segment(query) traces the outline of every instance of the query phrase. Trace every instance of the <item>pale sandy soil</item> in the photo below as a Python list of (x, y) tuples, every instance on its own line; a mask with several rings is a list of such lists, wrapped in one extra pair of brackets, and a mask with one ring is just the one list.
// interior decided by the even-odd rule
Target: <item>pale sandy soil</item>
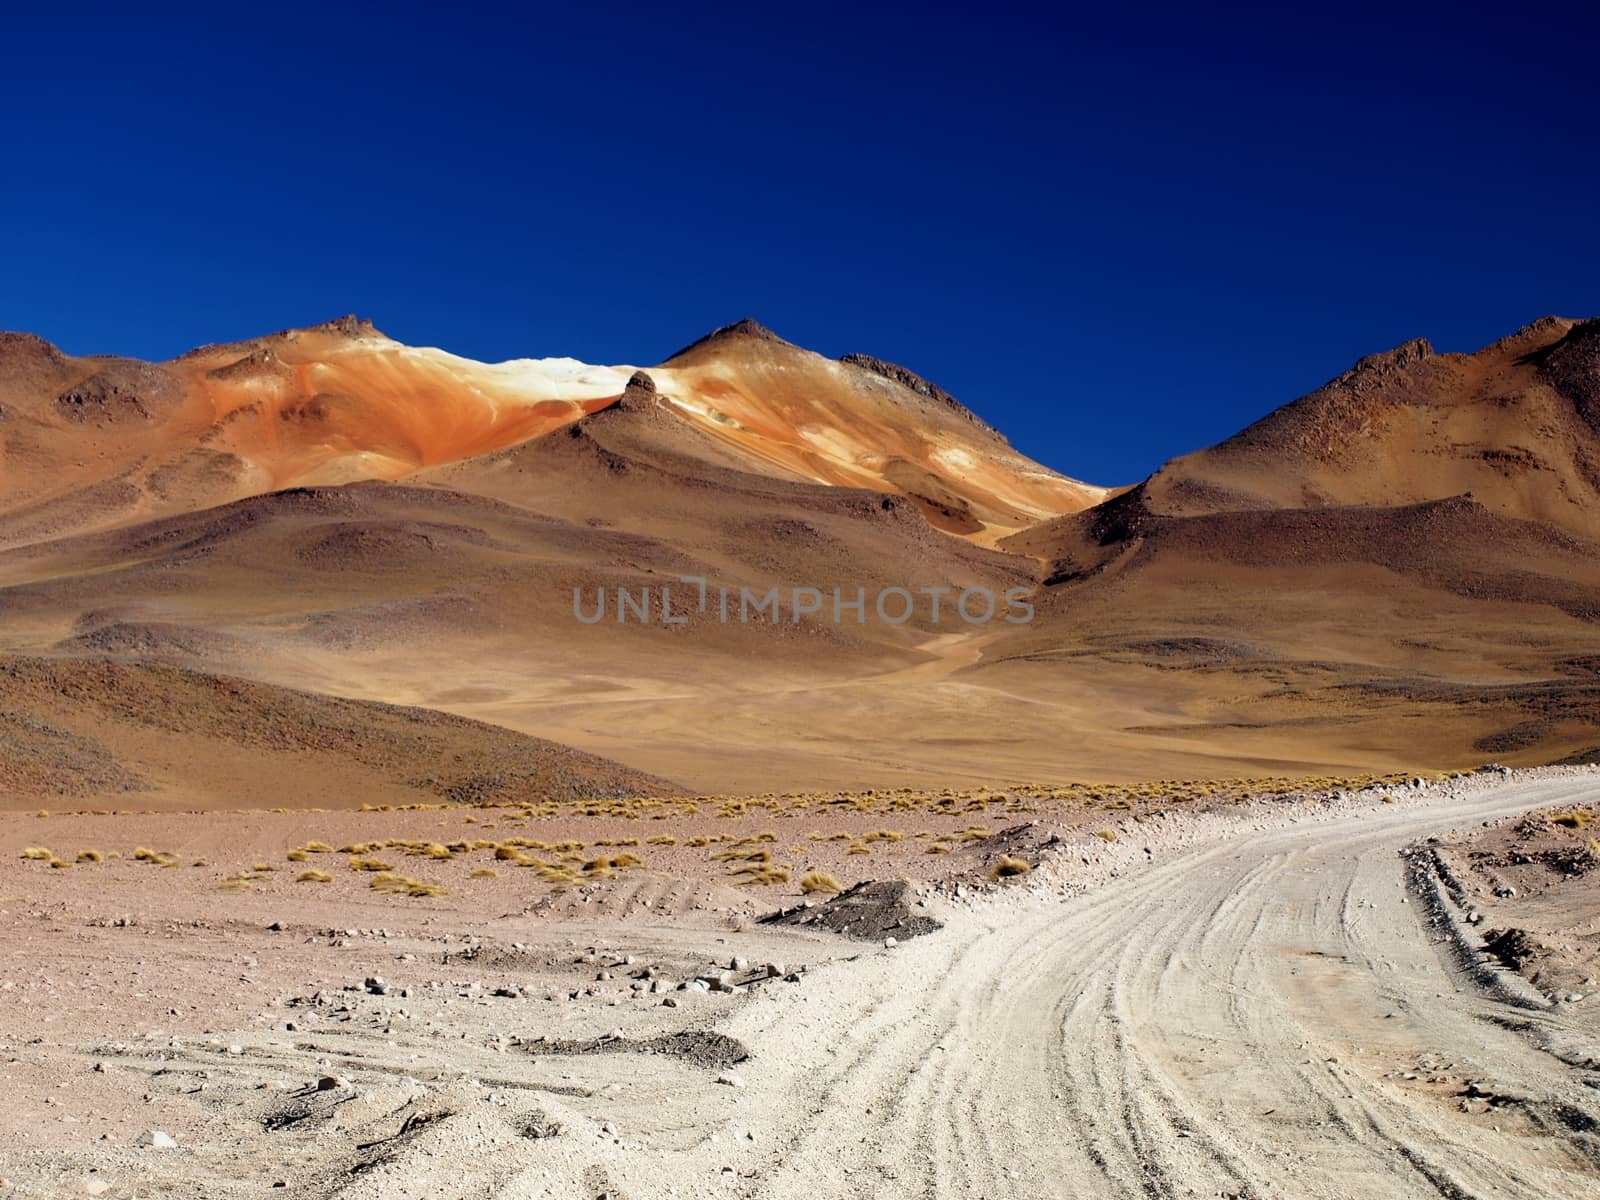
[[(1030, 874), (997, 886), (946, 881), (912, 890), (905, 915), (940, 919), (943, 930), (893, 945), (744, 920), (725, 881), (628, 874), (541, 904), (493, 890), (411, 900), (338, 885), (264, 884), (238, 894), (183, 880), (200, 869), (121, 862), (59, 870), (8, 855), (0, 881), (0, 1065), (9, 1101), (0, 1111), (0, 1170), (9, 1196), (430, 1196), (1580, 1196), (1600, 1193), (1593, 1070), (1600, 1057), (1600, 1024), (1587, 1001), (1553, 1004), (1529, 984), (1514, 997), (1462, 956), (1461, 913), (1416, 873), (1417, 846), (1526, 811), (1593, 800), (1600, 773), (1568, 769), (1440, 782), (1423, 788), (1321, 795), (1126, 822), (1115, 844), (1069, 828)], [(733, 992), (675, 989), (693, 977), (715, 978), (739, 957)], [(175, 1148), (140, 1147), (140, 1133), (170, 1133)], [(783, 974), (749, 984), (771, 961)]]

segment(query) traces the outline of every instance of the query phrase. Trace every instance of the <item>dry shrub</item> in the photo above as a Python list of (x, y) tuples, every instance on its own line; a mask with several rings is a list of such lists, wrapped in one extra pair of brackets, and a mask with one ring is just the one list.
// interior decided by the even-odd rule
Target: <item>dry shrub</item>
[(1118, 839), (1118, 835), (1114, 830), (1108, 829), (1103, 829), (1096, 832), (1096, 836), (1109, 843), (1115, 843)]
[(731, 861), (739, 861), (760, 864), (770, 863), (772, 857), (769, 851), (748, 846), (736, 846), (711, 856), (712, 861), (726, 862)]
[(486, 867), (481, 867), (473, 870), (469, 873), (469, 878), (478, 879), (495, 879), (499, 877), (499, 873), (494, 868)]
[(584, 862), (581, 867), (585, 874), (603, 877), (607, 875), (613, 870), (637, 866), (641, 865), (641, 860), (630, 853), (625, 852), (614, 856), (600, 856)]
[(779, 866), (775, 867), (762, 863), (749, 863), (735, 870), (732, 874), (741, 884), (749, 886), (764, 886), (788, 882), (790, 877), (789, 869)]
[(374, 875), (370, 885), (372, 889), (381, 893), (417, 897), (449, 895), (447, 890), (441, 885), (384, 872)]
[(350, 859), (349, 865), (351, 870), (361, 872), (390, 872), (394, 869), (392, 865), (376, 858), (361, 857), (357, 856)]
[(297, 875), (296, 882), (303, 883), (333, 883), (333, 876), (326, 872), (315, 869), (303, 871)]
[(309, 855), (307, 851), (303, 849), (293, 849), (288, 852), (286, 856), (288, 862), (303, 862), (308, 861)]
[(843, 886), (834, 876), (821, 872), (813, 871), (805, 874), (800, 881), (800, 886), (803, 893), (808, 894), (835, 894), (843, 891)]
[(1566, 828), (1577, 829), (1583, 828), (1589, 824), (1591, 818), (1589, 813), (1581, 810), (1574, 810), (1569, 812), (1552, 814), (1550, 820), (1555, 824)]
[(997, 881), (1002, 878), (1018, 876), (1029, 872), (1033, 869), (1026, 861), (1007, 855), (1001, 857), (992, 867), (990, 871), (990, 880)]
[(105, 861), (105, 854), (101, 851), (97, 849), (86, 849), (79, 852), (76, 857), (76, 861), (80, 863), (101, 863)]
[(48, 862), (55, 857), (49, 849), (42, 847), (27, 847), (22, 852), (20, 857), (25, 860), (44, 861)]

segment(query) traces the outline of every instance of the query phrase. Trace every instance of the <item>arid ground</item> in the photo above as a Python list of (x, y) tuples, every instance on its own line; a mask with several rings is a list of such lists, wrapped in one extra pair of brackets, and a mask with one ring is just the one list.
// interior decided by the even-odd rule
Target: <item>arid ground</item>
[[(267, 812), (166, 817), (7, 817), (0, 829), (0, 1058), (9, 1097), (0, 1121), (0, 1171), (15, 1196), (968, 1196), (1581, 1196), (1600, 1190), (1593, 852), (1588, 841), (1550, 841), (1600, 812), (1600, 772), (1557, 768), (1142, 806), (1084, 820), (1079, 805), (1045, 801), (1019, 826), (964, 843), (966, 856), (901, 856), (855, 871), (889, 878), (936, 859), (933, 881), (803, 893), (795, 883), (740, 887), (725, 876), (737, 863), (661, 855), (553, 891), (516, 854), (558, 856), (517, 845), (429, 857), (431, 838), (548, 839), (570, 828), (562, 817), (509, 822), (490, 808), (302, 815), (306, 831), (378, 844), (289, 855), (291, 819)], [(448, 894), (374, 888), (361, 862), (376, 857)], [(1515, 973), (1495, 932), (1520, 927), (1540, 957)], [(745, 818), (711, 817), (685, 827), (738, 833)]]

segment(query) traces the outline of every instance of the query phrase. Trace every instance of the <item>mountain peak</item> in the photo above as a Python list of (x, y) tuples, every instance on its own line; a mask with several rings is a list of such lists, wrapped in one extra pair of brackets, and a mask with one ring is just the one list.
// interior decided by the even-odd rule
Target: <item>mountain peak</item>
[(0, 359), (34, 360), (55, 364), (63, 363), (67, 358), (56, 345), (35, 334), (24, 332), (0, 331)]
[(380, 334), (371, 319), (361, 318), (352, 312), (333, 319), (309, 326), (301, 330), (288, 332), (310, 332), (331, 333), (349, 337), (359, 337)]
[(671, 363), (701, 349), (731, 341), (748, 340), (768, 342), (787, 347), (793, 347), (791, 343), (752, 317), (747, 317), (717, 328), (676, 352), (664, 361)]

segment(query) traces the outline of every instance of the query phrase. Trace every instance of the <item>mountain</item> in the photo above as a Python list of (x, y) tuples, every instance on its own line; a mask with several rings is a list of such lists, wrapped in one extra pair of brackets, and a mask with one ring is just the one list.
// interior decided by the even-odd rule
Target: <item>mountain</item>
[(1154, 736), (1217, 742), (1277, 759), (1321, 745), (1328, 758), (1358, 749), (1396, 761), (1463, 763), (1473, 755), (1523, 755), (1519, 761), (1594, 751), (1600, 740), (1600, 322), (1545, 318), (1474, 354), (1437, 354), (1422, 340), (1364, 359), (1316, 392), (1286, 405), (1216, 447), (1178, 458), (1126, 493), (1011, 536), (1000, 547), (1048, 562), (1037, 620), (1013, 645), (1011, 664), (1057, 662), (1064, 655), (1190, 671), (1163, 692), (1182, 718), (1144, 730)]
[[(52, 785), (85, 802), (139, 780), (140, 806), (245, 802), (249, 762), (311, 763), (326, 787), (284, 790), (298, 803), (400, 802), (494, 785), (580, 796), (587, 787), (728, 791), (1408, 769), (1582, 756), (1600, 742), (1600, 323), (1546, 318), (1475, 354), (1437, 354), (1421, 340), (1373, 357), (1217, 446), (1178, 458), (1135, 487), (1109, 490), (1063, 477), (1018, 454), (985, 420), (914, 371), (861, 353), (829, 360), (746, 320), (715, 331), (656, 366), (592, 366), (564, 358), (484, 364), (396, 342), (348, 318), (152, 363), (70, 355), (31, 335), (0, 334), (0, 680), (0, 774), (16, 804), (41, 804)], [(261, 736), (201, 721), (172, 732), (166, 715), (223, 696), (243, 730), (256, 710), (272, 714)], [(646, 593), (651, 619), (619, 619), (617, 592)], [(954, 607), (972, 597), (1001, 600), (985, 620), (970, 620)], [(873, 608), (900, 588), (913, 600), (901, 621)], [(783, 607), (741, 614), (740, 597), (778, 597)], [(456, 768), (424, 768), (447, 744)], [(351, 732), (326, 745), (315, 731), (330, 724)], [(370, 740), (387, 748), (375, 763), (355, 751)]]
[[(184, 511), (290, 487), (404, 479), (424, 470), (526, 443), (619, 402), (635, 368), (591, 366), (565, 357), (487, 364), (392, 341), (365, 321), (348, 318), (237, 343), (207, 346), (160, 365), (104, 356), (73, 358), (31, 335), (0, 334), (0, 452), (8, 470), (0, 501), (0, 546)], [(793, 346), (749, 320), (715, 332), (651, 373), (657, 402), (670, 408), (681, 431), (705, 435), (696, 446), (718, 462), (785, 478), (895, 492), (913, 498), (941, 528), (990, 539), (1099, 500), (1105, 490), (1067, 480), (1016, 453), (988, 426), (909, 372), (877, 363), (836, 362)]]
[(1143, 504), (1155, 514), (1192, 515), (1244, 509), (1325, 508), (1341, 505), (1397, 505), (1468, 494), (1492, 513), (1559, 526), (1588, 537), (1600, 532), (1600, 402), (1595, 373), (1600, 351), (1600, 324), (1547, 317), (1474, 354), (1438, 354), (1422, 338), (1364, 360), (1320, 389), (1274, 412), (1218, 446), (1185, 456), (1160, 469), (1141, 489)]

